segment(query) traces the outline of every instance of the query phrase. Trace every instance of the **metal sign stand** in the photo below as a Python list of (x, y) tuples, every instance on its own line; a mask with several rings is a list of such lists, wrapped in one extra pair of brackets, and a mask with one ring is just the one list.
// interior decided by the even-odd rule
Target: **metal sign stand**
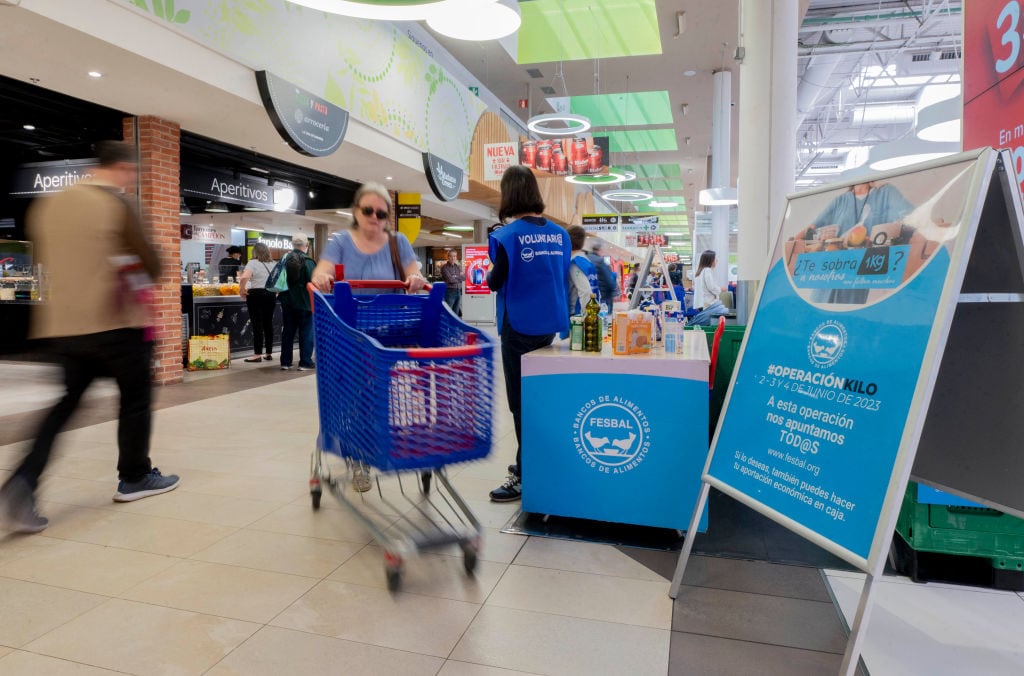
[[(978, 225), (967, 241), (963, 256), (969, 256), (954, 314), (939, 342), (940, 365), (930, 379), (933, 386), (944, 378), (957, 379), (957, 387), (969, 386), (979, 395), (968, 410), (980, 412), (978, 421), (963, 415), (963, 400), (947, 404), (942, 396), (927, 400), (923, 408), (905, 422), (911, 441), (910, 463), (904, 468), (895, 467), (889, 485), (898, 487), (896, 504), (883, 505), (869, 558), (860, 567), (866, 574), (839, 674), (851, 676), (859, 669), (867, 673), (860, 656), (876, 593), (875, 581), (882, 576), (899, 514), (901, 497), (912, 474), (955, 494), (1024, 517), (1024, 501), (1018, 488), (1024, 480), (1024, 462), (1019, 455), (1018, 434), (1007, 434), (1001, 442), (990, 444), (986, 441), (999, 430), (986, 430), (985, 409), (992, 406), (998, 416), (1015, 416), (1008, 408), (1021, 398), (1018, 376), (1024, 369), (1010, 364), (992, 364), (988, 371), (1010, 371), (995, 388), (984, 375), (978, 376), (973, 369), (979, 362), (960, 352), (956, 334), (969, 333), (973, 341), (978, 333), (973, 311), (980, 307), (1014, 325), (979, 347), (990, 360), (1015, 348), (1005, 340), (1024, 328), (1024, 214), (1018, 182), (1009, 151), (1000, 151), (970, 218)], [(702, 478), (702, 486), (687, 533), (695, 533), (707, 501), (712, 481), (719, 489), (810, 540), (821, 539), (807, 527), (783, 515), (778, 518), (749, 502), (746, 495), (709, 475), (714, 445)], [(670, 587), (669, 596), (677, 599), (695, 538), (686, 537)], [(983, 440), (960, 449), (961, 443), (940, 441), (951, 425), (963, 428), (958, 436)], [(1005, 388), (1012, 387), (1018, 395), (1006, 395)], [(951, 413), (949, 406), (957, 406), (958, 414)], [(1009, 404), (999, 404), (1009, 396)], [(992, 350), (996, 343), (1002, 351)]]
[[(667, 292), (673, 301), (678, 301), (669, 275), (668, 266), (665, 261), (663, 253), (659, 245), (650, 245), (643, 261), (637, 271), (637, 283), (629, 302), (629, 309), (636, 309), (639, 304), (641, 292)], [(660, 270), (664, 280), (668, 280), (667, 287), (652, 287), (640, 285), (642, 281), (646, 281), (653, 266), (657, 266)]]

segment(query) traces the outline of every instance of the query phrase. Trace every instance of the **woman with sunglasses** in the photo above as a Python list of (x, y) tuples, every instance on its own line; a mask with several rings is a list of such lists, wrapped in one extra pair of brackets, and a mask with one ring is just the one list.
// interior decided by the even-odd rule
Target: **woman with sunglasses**
[[(390, 280), (397, 279), (405, 281), (409, 292), (416, 292), (423, 288), (427, 280), (419, 273), (419, 262), (407, 238), (400, 232), (392, 233), (389, 227), (389, 218), (392, 207), (391, 197), (381, 184), (368, 183), (361, 186), (354, 195), (352, 209), (354, 220), (351, 230), (339, 232), (330, 238), (312, 275), (312, 283), (323, 292), (329, 292), (335, 276), (335, 265), (344, 265), (344, 278), (355, 280)], [(372, 289), (360, 289), (353, 293), (372, 293), (381, 291)], [(392, 253), (391, 237), (395, 238), (397, 255)]]
[[(339, 232), (330, 238), (312, 276), (312, 282), (320, 291), (329, 292), (335, 279), (335, 265), (344, 265), (344, 278), (352, 280), (403, 280), (410, 293), (420, 291), (427, 281), (419, 272), (419, 262), (407, 238), (400, 232), (392, 233), (389, 227), (392, 200), (386, 189), (381, 184), (365, 183), (357, 190), (353, 198), (353, 224), (351, 230)], [(370, 490), (372, 484), (367, 466), (361, 462), (353, 462), (351, 482), (356, 491), (363, 492)], [(389, 290), (371, 289), (353, 289), (354, 294), (389, 293)]]

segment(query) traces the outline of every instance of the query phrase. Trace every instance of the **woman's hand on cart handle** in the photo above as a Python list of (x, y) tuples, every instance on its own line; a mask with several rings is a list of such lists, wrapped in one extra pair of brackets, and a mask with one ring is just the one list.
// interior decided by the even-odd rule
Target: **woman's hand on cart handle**
[(316, 288), (322, 292), (327, 293), (331, 293), (334, 277), (328, 273), (324, 272), (315, 272), (312, 277), (312, 283)]
[(414, 293), (427, 288), (429, 291), (430, 286), (422, 275), (416, 274), (412, 274), (407, 277), (406, 282), (406, 287), (409, 293)]

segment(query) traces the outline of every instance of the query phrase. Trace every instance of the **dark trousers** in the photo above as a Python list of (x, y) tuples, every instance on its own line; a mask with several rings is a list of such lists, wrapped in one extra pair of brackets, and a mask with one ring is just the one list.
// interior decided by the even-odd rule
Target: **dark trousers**
[(143, 329), (119, 329), (102, 333), (52, 339), (46, 343), (46, 348), (60, 359), (64, 368), (65, 394), (44, 418), (29, 453), (16, 471), (34, 491), (49, 459), (55, 439), (79, 405), (82, 395), (95, 378), (109, 376), (116, 380), (120, 394), (117, 440), (119, 454), (117, 467), (120, 480), (136, 482), (152, 469), (149, 454), (152, 392), (151, 373), (152, 342), (143, 340)]
[(265, 354), (270, 355), (272, 351), (273, 342), (273, 315), (276, 304), (276, 295), (261, 289), (254, 289), (249, 291), (246, 300), (251, 325), (253, 330), (254, 351), (257, 356), (263, 353), (265, 348)]
[(283, 322), (280, 355), (280, 366), (291, 366), (293, 359), (293, 345), (296, 334), (298, 334), (299, 350), (299, 366), (313, 367), (312, 357), (314, 348), (313, 325), (312, 311), (294, 307), (283, 299), (282, 301)]
[(540, 335), (535, 336), (519, 333), (510, 326), (506, 316), (501, 333), (501, 353), (508, 403), (513, 416), (515, 432), (517, 441), (516, 468), (521, 477), (522, 426), (521, 413), (522, 400), (521, 395), (521, 356), (532, 351), (549, 345), (553, 342), (554, 334)]
[(448, 287), (445, 291), (444, 303), (448, 304), (454, 314), (461, 317), (461, 298), (462, 294), (461, 289), (457, 288)]

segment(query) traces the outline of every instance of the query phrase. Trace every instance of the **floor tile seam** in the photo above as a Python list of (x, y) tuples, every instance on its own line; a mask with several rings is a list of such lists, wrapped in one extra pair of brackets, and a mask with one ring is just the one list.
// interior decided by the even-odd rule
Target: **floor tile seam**
[[(273, 513), (276, 509), (242, 526), (231, 524), (214, 523), (209, 521), (198, 521), (198, 520), (133, 511), (118, 508), (117, 504), (114, 504), (110, 507), (90, 507), (78, 505), (71, 505), (79, 508), (110, 513), (181, 522), (181, 523), (196, 524), (221, 528), (231, 528), (237, 530), (248, 528), (257, 522)], [(287, 505), (288, 503), (278, 505), (278, 509)]]
[[(752, 591), (743, 591), (717, 587), (711, 587), (700, 585), (682, 584), (681, 589), (688, 587), (694, 589), (708, 589), (733, 594), (739, 594), (748, 595), (766, 598), (785, 599), (825, 605), (832, 607), (836, 606), (835, 600), (829, 600), (807, 599), (800, 597), (796, 597)], [(679, 602), (679, 596), (674, 600), (674, 604)], [(683, 591), (680, 591), (680, 597)]]
[(357, 639), (328, 634), (322, 634), (307, 630), (272, 623), (277, 620), (276, 616), (271, 621), (263, 625), (236, 647), (240, 646), (252, 638), (263, 629), (277, 629), (301, 634), (321, 639), (328, 639), (339, 642), (346, 642), (393, 652), (442, 660), (441, 669), (447, 658), (437, 655), (418, 652), (408, 649), (368, 642)]
[(172, 605), (168, 605), (118, 596), (119, 597), (110, 597), (105, 603), (112, 601), (144, 605), (165, 610), (171, 610), (201, 616), (211, 617), (227, 621), (244, 623), (250, 625), (266, 626), (266, 623), (259, 620), (246, 619), (204, 611), (195, 610)]
[(117, 598), (128, 601), (135, 600), (125, 597), (135, 589), (142, 588), (149, 582), (158, 576), (165, 575), (173, 568), (183, 563), (189, 563), (206, 564), (246, 570), (263, 573), (271, 573), (275, 575), (281, 575), (301, 579), (307, 581), (312, 580), (316, 582), (308, 587), (303, 594), (308, 593), (317, 583), (323, 579), (312, 576), (305, 576), (294, 573), (288, 573), (277, 571), (270, 571), (246, 566), (194, 559), (189, 558), (179, 560), (163, 571), (154, 574), (120, 593)]
[(263, 533), (270, 533), (278, 535), (295, 535), (299, 537), (313, 537), (331, 542), (343, 542), (358, 545), (365, 545), (374, 541), (372, 537), (368, 535), (368, 540), (364, 541), (360, 540), (353, 540), (337, 538), (326, 538), (318, 536), (311, 536), (276, 530), (269, 529), (264, 527), (258, 527), (251, 524), (245, 528), (237, 530), (244, 530), (255, 531)]
[(0, 572), (0, 579), (8, 580), (33, 585), (44, 587), (57, 591), (64, 592), (71, 592), (79, 594), (84, 594), (92, 596), (102, 597), (104, 599), (98, 605), (100, 605), (108, 600), (120, 598), (118, 596), (106, 593), (89, 591), (63, 586), (48, 582), (43, 582), (35, 580), (28, 580)]
[[(198, 563), (205, 563), (239, 568), (256, 572), (262, 572), (286, 575), (315, 580), (318, 582), (325, 581), (346, 563), (351, 560), (368, 545), (365, 545), (358, 549), (333, 568), (326, 575), (320, 576), (303, 574), (273, 569), (261, 568), (250, 565), (230, 563), (200, 558), (196, 558), (207, 550), (197, 552), (182, 560), (185, 561), (192, 561)], [(324, 542), (338, 542), (328, 540)]]
[(551, 570), (561, 572), (574, 573), (582, 575), (593, 575), (598, 577), (615, 579), (654, 584), (661, 584), (670, 585), (670, 580), (659, 575), (660, 580), (652, 580), (647, 578), (635, 577), (610, 573), (604, 573), (592, 571), (583, 571), (579, 570), (534, 564), (518, 563), (514, 559), (511, 564), (523, 568), (531, 568), (543, 570)]
[[(670, 632), (672, 623), (672, 615), (670, 611), (669, 615), (667, 627), (654, 626), (647, 624), (640, 624), (568, 614), (514, 606), (495, 603), (491, 602), (490, 593), (482, 605), (493, 608), (500, 608), (509, 610), (540, 614), (552, 617), (558, 617), (576, 619), (597, 622), (605, 624), (653, 630), (659, 631)], [(499, 586), (496, 583), (495, 590)]]
[[(83, 544), (101, 548), (162, 557), (180, 560), (186, 560), (189, 558), (170, 554), (165, 554), (152, 552), (111, 544), (100, 544), (93, 542), (77, 540), (67, 537), (63, 537), (46, 534), (41, 537), (53, 540), (58, 540), (62, 542), (70, 542), (76, 544)], [(11, 562), (19, 560), (15, 559)]]
[[(118, 674), (122, 674), (126, 676), (133, 676), (132, 672), (126, 672), (108, 667), (97, 665), (87, 662), (79, 661), (40, 652), (23, 648), (14, 648), (14, 650), (23, 652), (51, 659), (57, 660), (71, 664), (88, 666), (106, 670)], [(7, 654), (0, 658), (0, 661), (7, 657)]]
[[(455, 599), (447, 597), (428, 594), (422, 592), (408, 591), (400, 586), (397, 592), (390, 592), (392, 595), (397, 594), (403, 594), (420, 598), (447, 601), (475, 606), (483, 606), (484, 602), (468, 601), (461, 599)], [(366, 589), (370, 589), (382, 592), (383, 588), (379, 586), (362, 582), (332, 579), (328, 576), (320, 581), (323, 582), (346, 585), (350, 585)]]
[[(90, 594), (103, 598), (98, 603), (68, 618), (60, 624), (37, 636), (25, 642), (23, 647), (15, 648), (19, 650), (24, 650), (24, 647), (44, 638), (50, 634), (59, 630), (72, 622), (89, 613), (107, 604), (116, 599), (110, 596), (99, 594)], [(87, 593), (44, 584), (32, 582), (28, 584), (38, 584), (65, 592), (70, 591), (76, 591), (76, 593)], [(45, 653), (38, 653), (48, 657), (56, 657)], [(37, 652), (28, 649), (27, 652)]]
[[(822, 603), (831, 603), (831, 601), (823, 600), (819, 598), (809, 598), (802, 596), (794, 596), (780, 593), (762, 592), (742, 590), (715, 585), (702, 584), (698, 585), (684, 583), (683, 586), (686, 586), (699, 589), (709, 589), (719, 591), (734, 592), (775, 598), (805, 601), (814, 601)], [(825, 590), (826, 595), (829, 593)]]
[(844, 648), (837, 651), (821, 650), (791, 645), (784, 643), (774, 643), (766, 641), (759, 641), (718, 634), (673, 629), (670, 633), (681, 634), (741, 642), (756, 645), (770, 646), (830, 655), (837, 655), (842, 656), (845, 650), (846, 642), (844, 638)]

